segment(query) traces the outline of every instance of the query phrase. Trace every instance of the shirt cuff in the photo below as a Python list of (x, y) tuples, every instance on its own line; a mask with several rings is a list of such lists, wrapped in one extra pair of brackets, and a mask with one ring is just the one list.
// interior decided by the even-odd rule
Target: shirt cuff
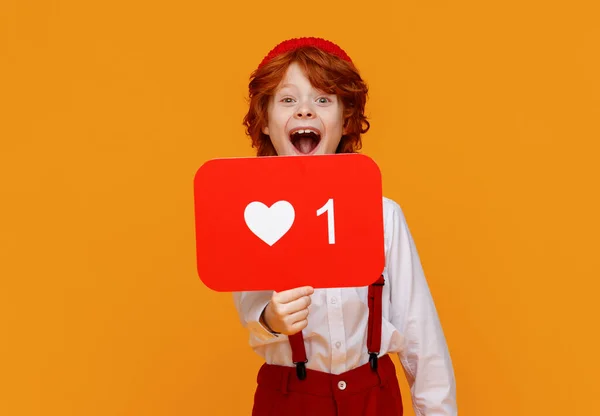
[(250, 332), (255, 336), (264, 341), (272, 340), (278, 338), (278, 335), (270, 330), (260, 323), (260, 317), (263, 311), (268, 304), (270, 300), (264, 302), (258, 302), (252, 306), (248, 313), (248, 321), (247, 326)]

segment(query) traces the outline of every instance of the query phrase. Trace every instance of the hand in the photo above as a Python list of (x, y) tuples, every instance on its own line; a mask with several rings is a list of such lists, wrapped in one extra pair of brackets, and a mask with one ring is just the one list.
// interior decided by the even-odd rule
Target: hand
[(311, 303), (310, 295), (314, 294), (314, 290), (311, 286), (306, 286), (279, 292), (274, 292), (270, 301), (267, 305), (265, 309), (263, 318), (266, 324), (275, 332), (287, 335), (292, 335), (301, 331), (308, 325), (308, 308)]

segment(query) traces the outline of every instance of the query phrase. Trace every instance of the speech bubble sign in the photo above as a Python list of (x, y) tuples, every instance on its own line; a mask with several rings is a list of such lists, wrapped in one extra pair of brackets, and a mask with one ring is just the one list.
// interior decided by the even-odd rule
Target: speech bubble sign
[(216, 159), (204, 163), (198, 170), (194, 179), (195, 223), (197, 260), (197, 272), (203, 283), (213, 290), (221, 292), (263, 290), (282, 290), (308, 285), (318, 288), (368, 286), (382, 274), (385, 262), (381, 172), (375, 162), (367, 156), (358, 154), (337, 154), (312, 156), (286, 156)]

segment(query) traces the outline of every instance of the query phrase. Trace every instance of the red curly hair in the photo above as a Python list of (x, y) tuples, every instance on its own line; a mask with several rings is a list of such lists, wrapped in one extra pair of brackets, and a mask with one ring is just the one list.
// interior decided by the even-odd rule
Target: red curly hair
[(343, 115), (346, 132), (342, 137), (335, 153), (355, 153), (362, 148), (361, 135), (369, 131), (370, 125), (364, 112), (368, 94), (368, 88), (354, 64), (319, 48), (311, 46), (304, 46), (280, 54), (263, 63), (251, 74), (249, 86), (249, 110), (242, 121), (246, 129), (246, 134), (252, 139), (252, 147), (257, 149), (257, 156), (275, 156), (276, 152), (268, 135), (263, 134), (262, 130), (267, 124), (267, 110), (270, 97), (275, 93), (277, 87), (283, 78), (289, 66), (292, 62), (298, 63), (313, 86), (329, 94), (335, 94), (340, 98), (343, 104)]

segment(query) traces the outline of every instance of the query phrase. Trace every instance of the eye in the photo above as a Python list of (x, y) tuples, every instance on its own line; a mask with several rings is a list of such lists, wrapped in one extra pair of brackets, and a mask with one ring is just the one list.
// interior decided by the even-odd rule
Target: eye
[(293, 101), (293, 99), (289, 97), (286, 97), (282, 99), (281, 98), (280, 102), (287, 103), (292, 103)]
[(318, 100), (318, 102), (322, 104), (326, 104), (327, 103), (332, 101), (329, 98), (325, 97), (320, 97)]

